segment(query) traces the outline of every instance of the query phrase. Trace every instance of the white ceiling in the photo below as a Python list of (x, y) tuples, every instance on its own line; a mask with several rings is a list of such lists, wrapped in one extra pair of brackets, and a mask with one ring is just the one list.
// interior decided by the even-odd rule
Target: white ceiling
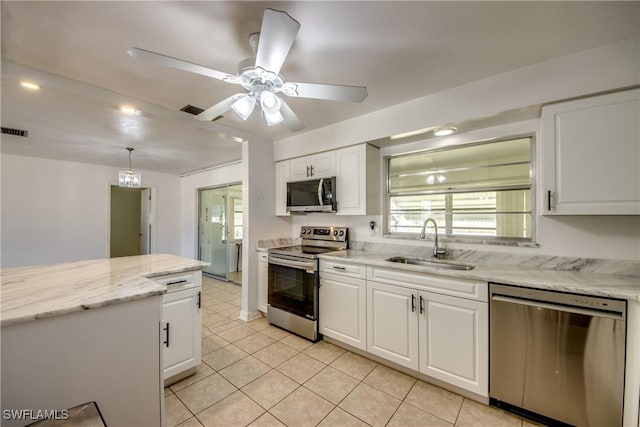
[[(175, 173), (182, 173), (241, 158), (241, 146), (230, 137), (256, 135), (275, 140), (291, 135), (283, 126), (267, 127), (257, 112), (245, 123), (230, 113), (215, 123), (201, 123), (179, 109), (189, 103), (204, 109), (237, 92), (239, 87), (210, 78), (131, 59), (125, 51), (131, 47), (142, 48), (235, 74), (237, 63), (253, 54), (247, 40), (250, 33), (259, 31), (263, 10), (268, 7), (289, 12), (302, 26), (281, 73), (290, 81), (367, 86), (369, 95), (361, 104), (290, 98), (286, 101), (307, 126), (304, 132), (482, 78), (549, 59), (640, 35), (640, 2), (376, 2), (216, 2), (152, 1), (130, 2), (2, 2), (2, 126), (29, 130), (29, 138), (2, 135), (2, 152), (120, 166), (126, 161), (125, 147), (134, 146), (134, 168)], [(23, 78), (39, 79), (43, 90), (31, 94), (17, 87), (17, 81)], [(141, 111), (140, 116), (124, 117), (116, 108), (126, 102), (135, 104)]]

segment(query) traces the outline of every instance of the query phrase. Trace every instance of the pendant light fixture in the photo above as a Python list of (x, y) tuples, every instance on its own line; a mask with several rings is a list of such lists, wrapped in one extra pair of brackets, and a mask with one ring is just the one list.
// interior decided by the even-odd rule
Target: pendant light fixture
[(129, 169), (126, 171), (119, 171), (119, 186), (127, 188), (141, 188), (141, 173), (132, 170), (131, 165), (131, 153), (135, 148), (126, 147), (129, 153)]

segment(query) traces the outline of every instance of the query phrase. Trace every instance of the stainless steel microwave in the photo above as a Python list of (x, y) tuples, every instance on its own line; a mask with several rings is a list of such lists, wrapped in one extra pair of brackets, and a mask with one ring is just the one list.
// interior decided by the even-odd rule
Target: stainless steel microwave
[(309, 212), (337, 212), (336, 185), (336, 177), (324, 178), (287, 183), (287, 210), (290, 212), (296, 212), (300, 213)]

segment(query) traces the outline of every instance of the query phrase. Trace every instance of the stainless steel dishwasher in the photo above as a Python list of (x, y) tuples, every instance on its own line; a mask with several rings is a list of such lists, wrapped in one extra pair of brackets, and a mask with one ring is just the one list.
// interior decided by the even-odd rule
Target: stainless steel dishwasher
[(490, 284), (490, 401), (492, 405), (532, 418), (547, 424), (567, 424), (579, 426), (622, 426), (623, 410), (626, 319), (626, 301), (613, 299), (495, 284)]

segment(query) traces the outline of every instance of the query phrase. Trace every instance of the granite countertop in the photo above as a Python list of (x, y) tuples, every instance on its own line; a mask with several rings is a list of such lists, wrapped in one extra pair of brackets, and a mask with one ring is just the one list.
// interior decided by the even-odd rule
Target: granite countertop
[(359, 250), (347, 250), (338, 252), (332, 252), (319, 255), (320, 259), (328, 259), (419, 272), (435, 274), (451, 277), (461, 278), (536, 288), (585, 294), (640, 301), (640, 277), (633, 276), (599, 273), (588, 271), (566, 271), (554, 269), (545, 269), (529, 265), (498, 263), (487, 261), (476, 262), (463, 259), (453, 260), (475, 265), (474, 270), (452, 270), (397, 263), (386, 261), (388, 257), (402, 255)]
[(107, 259), (82, 261), (67, 263), (6, 269), (0, 271), (1, 283), (0, 287), (2, 300), (0, 315), (0, 325), (5, 326), (100, 307), (162, 294), (166, 292), (166, 287), (157, 283), (149, 278), (161, 275), (201, 269), (209, 263), (167, 254), (153, 254)]

